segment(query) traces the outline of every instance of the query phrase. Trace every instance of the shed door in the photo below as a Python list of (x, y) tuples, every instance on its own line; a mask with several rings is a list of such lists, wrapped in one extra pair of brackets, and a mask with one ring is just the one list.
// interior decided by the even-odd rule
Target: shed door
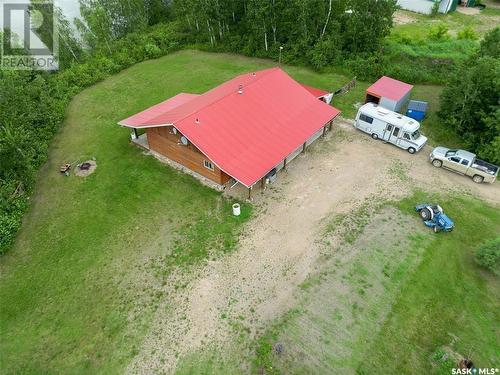
[(380, 100), (380, 97), (375, 96), (368, 93), (366, 95), (365, 103), (372, 103), (379, 104)]

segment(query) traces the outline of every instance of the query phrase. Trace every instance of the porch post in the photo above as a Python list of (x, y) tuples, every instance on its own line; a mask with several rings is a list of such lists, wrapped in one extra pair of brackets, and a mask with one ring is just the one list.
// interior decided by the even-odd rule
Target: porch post
[(134, 135), (135, 139), (138, 139), (139, 137), (137, 132), (137, 128), (133, 128)]
[(327, 128), (327, 124), (325, 124), (325, 126), (323, 128), (322, 137), (324, 138), (325, 137)]
[(303, 155), (304, 154), (306, 150), (306, 142), (304, 142), (302, 150)]
[(252, 186), (248, 187), (248, 200), (252, 200), (251, 199)]
[(330, 120), (328, 127), (328, 130), (331, 131), (332, 129), (333, 120), (334, 119)]
[(261, 193), (264, 193), (265, 189), (265, 178), (264, 176), (261, 180)]
[(284, 161), (283, 170), (285, 170), (286, 172), (287, 164), (287, 158), (285, 157)]

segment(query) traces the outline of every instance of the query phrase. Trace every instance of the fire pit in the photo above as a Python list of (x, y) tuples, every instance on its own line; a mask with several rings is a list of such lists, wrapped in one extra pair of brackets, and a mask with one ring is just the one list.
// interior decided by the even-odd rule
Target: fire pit
[(93, 173), (96, 169), (97, 165), (95, 160), (88, 160), (84, 162), (79, 164), (78, 164), (76, 169), (75, 170), (75, 175), (81, 177), (85, 177)]
[(89, 170), (91, 166), (91, 163), (88, 162), (84, 162), (79, 165), (79, 169), (82, 170)]

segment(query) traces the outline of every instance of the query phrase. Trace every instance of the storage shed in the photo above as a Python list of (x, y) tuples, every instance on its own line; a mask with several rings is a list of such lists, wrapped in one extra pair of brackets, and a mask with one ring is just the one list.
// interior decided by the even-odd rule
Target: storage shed
[(386, 76), (383, 76), (366, 90), (366, 96), (365, 103), (372, 102), (392, 111), (400, 112), (409, 99), (413, 86)]

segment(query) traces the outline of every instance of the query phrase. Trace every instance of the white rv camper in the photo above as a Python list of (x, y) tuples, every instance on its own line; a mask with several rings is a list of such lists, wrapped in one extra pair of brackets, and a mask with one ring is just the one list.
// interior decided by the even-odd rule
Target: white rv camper
[(393, 144), (408, 151), (412, 154), (420, 150), (427, 143), (427, 138), (420, 133), (420, 123), (413, 119), (392, 111), (388, 110), (373, 103), (368, 103), (360, 107), (353, 126), (369, 134), (375, 139), (380, 139)]

